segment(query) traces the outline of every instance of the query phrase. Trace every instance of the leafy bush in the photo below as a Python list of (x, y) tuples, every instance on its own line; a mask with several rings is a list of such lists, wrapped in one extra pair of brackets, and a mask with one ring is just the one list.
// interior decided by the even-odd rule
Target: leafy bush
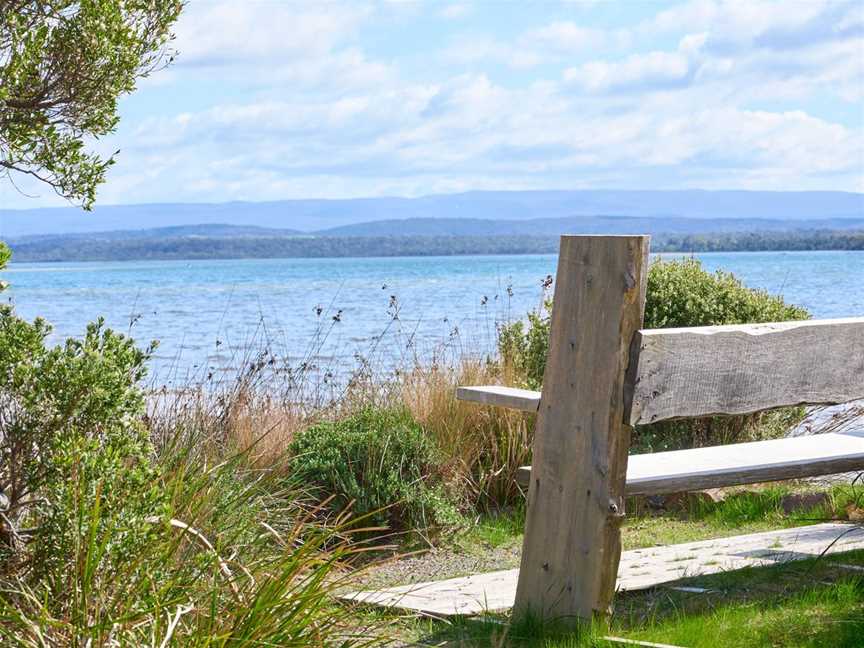
[[(807, 319), (809, 315), (806, 310), (786, 303), (781, 297), (771, 295), (765, 291), (748, 288), (731, 273), (720, 271), (710, 273), (703, 269), (698, 259), (689, 259), (653, 262), (648, 273), (644, 328), (663, 328), (785, 321)], [(757, 414), (732, 417), (712, 417), (665, 422), (639, 427), (633, 437), (634, 448), (645, 452), (695, 446), (723, 444), (758, 438), (770, 438), (778, 436), (801, 418), (803, 410), (799, 408), (788, 408)], [(543, 310), (529, 314), (527, 322), (519, 321), (502, 326), (499, 331), (499, 350), (504, 361), (528, 388), (537, 389), (541, 386), (547, 358), (552, 299), (545, 301)]]
[(748, 288), (733, 274), (719, 270), (712, 274), (703, 269), (699, 260), (689, 258), (678, 261), (656, 261), (651, 265), (648, 275), (645, 311), (645, 328), (665, 328), (770, 322), (808, 319), (809, 315), (805, 309), (787, 304), (781, 297), (770, 295), (767, 291)]
[(548, 355), (552, 300), (544, 300), (543, 310), (527, 313), (527, 323), (520, 320), (500, 326), (498, 332), (498, 347), (505, 364), (515, 375), (520, 376), (525, 385), (532, 389), (540, 389)]
[[(0, 488), (3, 494), (0, 542), (3, 553), (0, 572), (12, 570), (21, 561), (34, 574), (51, 572), (56, 562), (75, 549), (79, 537), (86, 532), (96, 537), (112, 528), (111, 549), (101, 557), (108, 562), (122, 561), (148, 540), (153, 528), (144, 519), (162, 512), (165, 500), (155, 488), (156, 471), (152, 462), (152, 450), (142, 420), (144, 401), (137, 384), (142, 377), (148, 352), (138, 349), (131, 340), (104, 328), (102, 320), (88, 326), (83, 339), (69, 339), (62, 346), (48, 347), (45, 342), (51, 328), (42, 320), (29, 323), (17, 317), (9, 306), (0, 309)], [(84, 511), (98, 511), (95, 517), (84, 516)]]
[(452, 524), (457, 520), (455, 508), (449, 501), (440, 483), (434, 483), (438, 449), (405, 409), (378, 409), (367, 407), (339, 421), (320, 423), (299, 433), (290, 446), (292, 477), (311, 486), (323, 497), (334, 496), (329, 505), (330, 510), (341, 511), (350, 505), (355, 515), (369, 517), (370, 521), (398, 530), (425, 529)]

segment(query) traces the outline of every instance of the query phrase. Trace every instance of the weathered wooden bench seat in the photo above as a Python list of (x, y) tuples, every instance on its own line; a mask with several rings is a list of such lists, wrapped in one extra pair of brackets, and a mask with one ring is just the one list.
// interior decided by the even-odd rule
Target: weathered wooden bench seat
[[(859, 430), (736, 444), (732, 445), (633, 455), (629, 455), (625, 490), (628, 495), (666, 493), (817, 476), (864, 469), (864, 430)], [(530, 412), (539, 409), (541, 392), (493, 385), (485, 386), (461, 387), (457, 389), (457, 399)], [(518, 473), (518, 480), (524, 487), (529, 484), (531, 466), (523, 466)]]
[[(864, 470), (864, 430), (860, 430), (702, 448), (634, 455), (629, 455), (625, 491), (629, 495), (650, 495), (810, 477), (859, 470)], [(522, 485), (527, 486), (531, 476), (531, 466), (523, 466), (519, 472), (518, 479)]]
[(503, 407), (530, 412), (536, 412), (540, 404), (541, 392), (504, 386), (493, 385), (489, 386), (467, 386), (457, 387), (456, 396), (458, 400), (468, 401), (486, 405)]

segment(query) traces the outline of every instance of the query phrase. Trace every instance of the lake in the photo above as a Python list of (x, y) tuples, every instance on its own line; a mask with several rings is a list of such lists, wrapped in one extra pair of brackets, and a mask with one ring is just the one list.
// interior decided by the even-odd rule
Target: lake
[[(168, 261), (14, 264), (1, 274), (12, 286), (3, 296), (14, 303), (19, 314), (29, 319), (40, 315), (55, 325), (54, 339), (81, 334), (87, 322), (102, 314), (109, 325), (144, 342), (159, 338), (160, 346), (151, 366), (158, 382), (181, 385), (209, 374), (230, 374), (265, 347), (294, 365), (305, 361), (335, 372), (363, 361), (377, 367), (397, 367), (417, 357), (427, 360), (455, 357), (462, 353), (483, 353), (494, 349), (496, 324), (518, 318), (541, 303), (543, 279), (555, 273), (556, 255), (525, 256), (495, 256)], [(735, 273), (748, 285), (783, 295), (788, 301), (806, 307), (818, 318), (864, 315), (864, 252), (746, 252), (697, 254), (708, 270), (723, 269)]]

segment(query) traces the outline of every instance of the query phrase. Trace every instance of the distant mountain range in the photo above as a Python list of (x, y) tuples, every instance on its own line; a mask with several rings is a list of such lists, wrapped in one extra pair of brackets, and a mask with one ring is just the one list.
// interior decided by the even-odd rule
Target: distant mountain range
[(720, 220), (676, 218), (639, 218), (603, 216), (532, 219), (523, 221), (505, 220), (426, 218), (375, 221), (309, 232), (244, 225), (208, 224), (85, 233), (31, 235), (6, 239), (16, 247), (55, 244), (194, 239), (350, 238), (355, 237), (383, 238), (388, 237), (506, 237), (531, 236), (555, 237), (564, 234), (613, 234), (636, 233), (658, 235), (695, 235), (757, 232), (848, 231), (864, 231), (864, 216), (858, 218), (788, 221), (765, 219), (734, 219)]
[(319, 236), (504, 236), (555, 236), (563, 234), (618, 234), (631, 233), (654, 234), (694, 234), (736, 232), (774, 232), (817, 229), (852, 230), (864, 228), (864, 214), (856, 218), (837, 218), (798, 220), (794, 221), (750, 218), (718, 219), (668, 217), (578, 216), (516, 220), (501, 220), (437, 218), (421, 218), (375, 221), (320, 230), (312, 234)]
[(100, 206), (88, 213), (72, 207), (0, 211), (0, 239), (15, 239), (35, 235), (100, 233), (122, 231), (124, 239), (132, 237), (131, 231), (192, 227), (188, 232), (174, 231), (176, 235), (195, 236), (194, 229), (204, 225), (222, 228), (222, 236), (250, 235), (236, 231), (228, 235), (228, 226), (270, 229), (273, 235), (304, 233), (338, 236), (418, 235), (422, 234), (475, 235), (537, 233), (538, 226), (546, 233), (607, 231), (602, 227), (646, 228), (685, 232), (767, 229), (812, 227), (816, 221), (821, 228), (846, 227), (850, 222), (864, 218), (864, 193), (820, 192), (586, 190), (582, 191), (496, 191), (427, 196), (415, 198), (372, 198), (337, 200), (292, 200), (260, 203), (240, 202), (217, 204), (163, 204)]
[(110, 231), (51, 234), (36, 234), (6, 238), (8, 242), (15, 244), (29, 244), (56, 241), (72, 242), (77, 241), (111, 241), (153, 239), (197, 238), (219, 239), (223, 238), (266, 237), (310, 236), (297, 230), (267, 228), (255, 226), (220, 224), (199, 224), (131, 230), (114, 230)]
[(73, 209), (0, 210), (0, 239), (11, 243), (16, 261), (38, 261), (325, 256), (382, 256), (436, 254), (511, 254), (555, 251), (560, 234), (652, 234), (655, 250), (860, 249), (864, 246), (864, 194), (832, 192), (803, 192), (597, 191), (543, 192), (477, 192), (410, 199), (392, 198), (333, 201), (284, 201), (276, 203), (250, 203), (118, 206), (97, 208), (92, 214)]

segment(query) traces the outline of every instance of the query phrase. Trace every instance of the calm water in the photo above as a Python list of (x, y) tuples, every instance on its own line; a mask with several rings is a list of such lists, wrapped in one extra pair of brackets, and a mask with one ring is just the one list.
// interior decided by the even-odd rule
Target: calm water
[[(29, 319), (41, 315), (55, 325), (55, 337), (80, 335), (88, 321), (102, 314), (113, 328), (131, 332), (140, 341), (161, 340), (153, 368), (160, 382), (181, 382), (210, 373), (231, 371), (265, 346), (293, 363), (309, 360), (327, 368), (354, 366), (361, 356), (377, 366), (393, 366), (418, 354), (426, 359), (440, 354), (487, 351), (493, 348), (496, 323), (520, 317), (540, 303), (543, 278), (555, 272), (556, 255), (409, 258), (174, 261), (16, 264), (2, 274), (13, 287), (3, 296), (15, 303), (18, 312)], [(748, 286), (765, 288), (809, 309), (817, 317), (844, 317), (864, 314), (864, 252), (798, 252), (794, 253), (718, 253), (699, 255), (706, 268), (736, 272)]]

